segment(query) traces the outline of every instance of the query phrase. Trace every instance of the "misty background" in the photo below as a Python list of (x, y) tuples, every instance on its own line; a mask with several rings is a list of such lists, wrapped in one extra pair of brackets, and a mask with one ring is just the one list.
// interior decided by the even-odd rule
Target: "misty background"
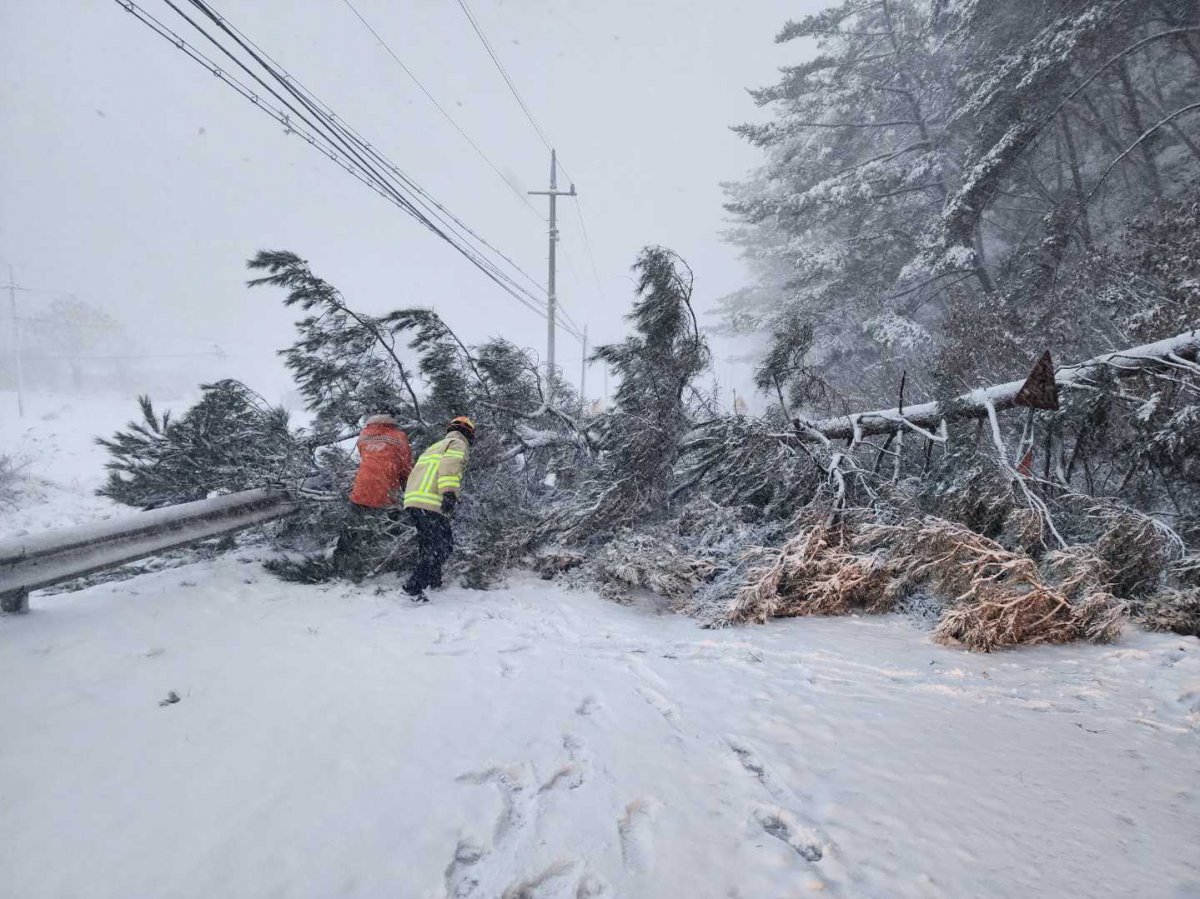
[[(216, 376), (241, 378), (272, 401), (297, 405), (275, 351), (291, 342), (294, 313), (269, 292), (248, 292), (244, 262), (259, 248), (287, 248), (302, 255), (356, 307), (372, 314), (407, 305), (431, 305), (469, 342), (497, 335), (543, 352), (546, 323), (503, 292), (439, 239), (241, 98), (110, 0), (45, 4), (26, 0), (0, 8), (0, 52), (6, 127), (0, 133), (0, 277), (14, 271), (29, 381), (53, 390), (110, 389), (171, 399)], [(697, 306), (704, 311), (748, 281), (737, 248), (724, 243), (721, 182), (741, 178), (761, 160), (759, 152), (728, 129), (738, 122), (763, 119), (745, 90), (774, 80), (779, 66), (797, 62), (797, 47), (772, 41), (785, 20), (813, 11), (821, 4), (763, 0), (750, 4), (641, 3), (629, 0), (598, 4), (478, 0), (471, 9), (579, 190), (579, 200), (560, 199), (559, 296), (568, 313), (588, 330), (593, 345), (621, 338), (634, 284), (628, 270), (641, 246), (657, 242), (678, 251), (695, 270)], [(446, 206), (544, 284), (547, 250), (545, 197), (531, 197), (532, 210), (516, 192), (547, 188), (549, 156), (454, 0), (395, 3), (355, 0), (355, 7), (505, 176), (504, 181), (473, 151), (344, 2), (225, 2), (217, 9)], [(725, 403), (750, 391), (749, 365), (733, 360), (748, 347), (718, 340), (716, 370)], [(581, 347), (560, 331), (558, 361), (569, 381), (578, 382)], [(4, 381), (10, 387), (13, 360), (9, 296), (3, 296)], [(589, 397), (601, 395), (604, 375), (596, 365), (589, 374)], [(153, 4), (149, 10), (185, 35), (187, 26)], [(593, 256), (581, 237), (582, 211)]]

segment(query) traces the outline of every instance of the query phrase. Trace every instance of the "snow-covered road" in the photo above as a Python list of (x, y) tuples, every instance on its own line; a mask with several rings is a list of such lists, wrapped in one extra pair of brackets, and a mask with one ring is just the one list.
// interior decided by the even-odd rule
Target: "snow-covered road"
[[(703, 632), (687, 620), (520, 578), (493, 593), (448, 590), (427, 607), (412, 607), (394, 588), (286, 586), (263, 571), (256, 560), (227, 557), (53, 596), (34, 596), (29, 617), (0, 619), (0, 897), (444, 897), (785, 897), (1200, 896), (1200, 640), (1130, 632), (1118, 646), (1039, 648), (981, 657), (937, 646), (902, 618), (781, 621), (762, 627)], [(120, 510), (92, 493), (102, 478), (104, 454), (92, 441), (137, 411), (127, 402), (41, 397), (28, 421), (0, 420), (0, 450), (30, 463), (18, 500), (0, 508), (0, 534), (92, 521)]]
[[(1119, 646), (1047, 648), (978, 657), (933, 644), (902, 618), (785, 621), (754, 628), (707, 632), (682, 619), (529, 580), (489, 593), (451, 589), (419, 608), (386, 590), (306, 587), (277, 583), (253, 561), (226, 558), (38, 600), (28, 617), (0, 619), (0, 894), (23, 897), (468, 897), (542, 897), (1033, 896), (1200, 896), (1200, 644), (1195, 639), (1131, 633)], [(171, 690), (181, 701), (159, 706)]]

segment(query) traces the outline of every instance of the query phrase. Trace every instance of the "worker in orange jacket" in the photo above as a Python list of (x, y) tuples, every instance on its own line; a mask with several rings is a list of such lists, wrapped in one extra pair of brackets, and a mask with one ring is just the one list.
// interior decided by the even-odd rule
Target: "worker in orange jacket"
[(364, 546), (377, 532), (381, 519), (394, 523), (400, 520), (405, 484), (413, 467), (411, 451), (407, 435), (390, 414), (376, 414), (368, 418), (356, 444), (360, 459), (350, 496), (351, 512), (349, 528), (339, 537), (334, 553), (334, 562), (343, 566), (353, 562)]
[(350, 495), (350, 501), (359, 507), (373, 509), (397, 509), (402, 503), (405, 484), (413, 467), (410, 445), (406, 434), (390, 414), (378, 414), (368, 418), (356, 445), (361, 460)]

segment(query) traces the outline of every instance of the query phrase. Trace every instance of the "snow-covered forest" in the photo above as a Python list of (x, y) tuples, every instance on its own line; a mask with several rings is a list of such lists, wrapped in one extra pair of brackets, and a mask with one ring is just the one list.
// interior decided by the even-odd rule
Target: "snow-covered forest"
[[(344, 286), (301, 246), (246, 246), (243, 308), (286, 310), (294, 325), (277, 350), (301, 409), (288, 409), (230, 373), (197, 387), (194, 402), (167, 410), (176, 384), (137, 397), (137, 416), (121, 426), (106, 406), (45, 399), (131, 384), (122, 356), (138, 337), (111, 315), (78, 300), (60, 300), (26, 322), (24, 343), (38, 424), (4, 429), (0, 446), (0, 528), (22, 538), (49, 528), (268, 487), (296, 507), (268, 524), (54, 588), (0, 625), (0, 718), (21, 735), (0, 757), (0, 794), (33, 823), (0, 825), (0, 871), (26, 895), (77, 895), (91, 866), (108, 873), (96, 895), (731, 896), (1195, 895), (1200, 678), (1200, 6), (1192, 0), (849, 0), (780, 24), (775, 43), (796, 55), (773, 83), (747, 85), (743, 123), (727, 123), (757, 158), (712, 216), (746, 264), (741, 290), (705, 294), (706, 262), (653, 237), (627, 263), (623, 334), (589, 350), (613, 386), (600, 401), (501, 326), (488, 338), (441, 298), (395, 287)], [(409, 604), (400, 586), (426, 548), (420, 515), (367, 515), (349, 497), (364, 458), (359, 434), (383, 418), (402, 429), (417, 456), (457, 432), (470, 451), (463, 475), (439, 473), (440, 449), (425, 483), (454, 538), (444, 580)], [(754, 402), (734, 401), (719, 374), (730, 337), (753, 349)], [(56, 832), (83, 861), (47, 873)], [(89, 848), (91, 825), (110, 830), (120, 864)], [(171, 795), (191, 832), (164, 827), (157, 796)], [(143, 706), (155, 705), (169, 725), (145, 724)]]
[[(748, 180), (728, 186), (729, 206), (740, 224), (731, 234), (758, 272), (757, 284), (726, 299), (722, 318), (729, 329), (773, 335), (773, 364), (763, 368), (764, 383), (783, 382), (786, 403), (838, 413), (895, 403), (904, 371), (912, 396), (946, 396), (1022, 375), (1045, 349), (1063, 363), (1173, 335), (1197, 323), (1196, 208), (1200, 153), (1196, 138), (1198, 42), (1195, 5), (1187, 2), (845, 3), (782, 28), (777, 41), (816, 44), (818, 55), (751, 94), (770, 120), (736, 129), (763, 152), (764, 163)], [(780, 369), (790, 352), (804, 370)]]

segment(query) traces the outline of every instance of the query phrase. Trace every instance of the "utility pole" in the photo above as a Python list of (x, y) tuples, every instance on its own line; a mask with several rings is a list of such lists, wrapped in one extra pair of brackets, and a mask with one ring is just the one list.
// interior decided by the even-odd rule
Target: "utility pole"
[(580, 384), (579, 394), (581, 403), (586, 404), (586, 380), (588, 357), (588, 338), (587, 325), (585, 324), (583, 330), (581, 367)]
[(557, 191), (557, 164), (555, 150), (551, 149), (550, 183), (548, 191), (529, 191), (529, 195), (544, 195), (549, 197), (549, 242), (547, 358), (548, 381), (552, 382), (555, 370), (556, 309), (557, 304), (556, 291), (556, 245), (558, 238), (556, 207), (557, 196), (576, 196), (575, 184), (571, 185), (569, 191)]
[(16, 295), (15, 277), (11, 263), (9, 269), (10, 281), (9, 285), (10, 305), (13, 323), (14, 349), (18, 407), (19, 417), (24, 418), (23, 377), (21, 346), (21, 334)]

